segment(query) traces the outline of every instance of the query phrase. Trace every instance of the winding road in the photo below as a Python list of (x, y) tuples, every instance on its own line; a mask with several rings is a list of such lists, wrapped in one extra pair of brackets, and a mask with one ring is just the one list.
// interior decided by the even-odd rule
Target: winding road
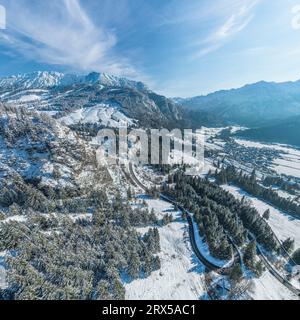
[[(188, 211), (175, 201), (164, 195), (160, 193), (160, 198), (165, 201), (169, 203), (178, 207), (180, 211), (184, 212), (186, 214), (189, 227), (189, 236), (192, 249), (196, 256), (203, 265), (210, 271), (214, 271), (222, 275), (227, 275), (231, 273), (232, 267), (236, 262), (240, 263), (240, 256), (236, 253), (234, 257), (234, 262), (232, 266), (228, 267), (221, 267), (214, 264), (205, 258), (200, 251), (197, 245), (196, 241), (194, 228), (193, 223), (193, 219), (191, 215)], [(142, 184), (138, 178), (137, 178), (133, 169), (132, 163), (129, 163), (129, 173), (127, 173), (124, 166), (121, 166), (125, 176), (129, 180), (135, 185), (143, 190), (144, 192), (149, 193), (148, 188)]]
[[(169, 203), (177, 206), (180, 210), (186, 214), (189, 227), (189, 232), (190, 242), (193, 250), (195, 254), (202, 264), (210, 271), (214, 271), (222, 275), (227, 275), (232, 271), (232, 266), (230, 267), (222, 268), (213, 264), (204, 257), (201, 253), (196, 243), (192, 217), (188, 211), (175, 201), (164, 195), (160, 193), (160, 198), (165, 201)], [(281, 283), (293, 293), (299, 297), (300, 297), (300, 290), (296, 288), (288, 281), (281, 275), (278, 272), (271, 264), (265, 256), (261, 250), (259, 246), (257, 246), (257, 252), (261, 260), (264, 264), (268, 271)], [(142, 184), (135, 174), (132, 163), (129, 163), (129, 173), (127, 173), (124, 166), (121, 166), (124, 173), (127, 179), (129, 180), (135, 185), (140, 188), (147, 193), (149, 192), (148, 188)], [(236, 251), (235, 256), (234, 264), (238, 263), (242, 264), (242, 257), (241, 257), (234, 241), (229, 237), (229, 239)]]

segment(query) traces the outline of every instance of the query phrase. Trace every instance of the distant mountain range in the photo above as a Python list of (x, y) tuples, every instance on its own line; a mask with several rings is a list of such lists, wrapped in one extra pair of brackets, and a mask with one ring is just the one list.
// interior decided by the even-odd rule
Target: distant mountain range
[[(254, 84), (248, 85), (238, 89), (226, 90), (220, 91), (204, 96), (200, 96), (187, 99), (175, 98), (174, 102), (183, 106), (185, 112), (189, 117), (193, 116), (194, 120), (196, 115), (206, 114), (206, 118), (211, 117), (212, 125), (216, 123), (231, 124), (236, 124), (251, 127), (255, 127), (269, 125), (276, 121), (280, 121), (291, 117), (300, 115), (300, 81), (279, 83), (269, 82), (262, 81)], [(204, 121), (200, 117), (200, 122)]]
[(256, 140), (300, 145), (298, 130), (300, 123), (300, 81), (280, 83), (268, 82), (260, 82), (237, 89), (219, 91), (211, 94), (187, 99), (179, 98), (169, 99), (152, 91), (143, 83), (117, 77), (103, 73), (94, 72), (87, 75), (66, 74), (57, 72), (44, 72), (40, 71), (0, 79), (0, 102), (10, 105), (19, 106), (46, 112), (67, 125), (88, 124), (110, 127), (117, 127), (121, 125), (136, 126), (151, 128), (172, 128), (176, 127), (193, 128), (198, 128), (202, 126), (212, 127), (219, 127), (227, 125), (239, 125), (251, 128), (241, 134), (245, 137)]

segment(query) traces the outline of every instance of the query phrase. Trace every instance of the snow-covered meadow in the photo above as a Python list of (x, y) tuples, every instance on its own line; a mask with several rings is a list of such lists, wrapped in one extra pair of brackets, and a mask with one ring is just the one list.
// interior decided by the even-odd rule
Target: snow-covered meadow
[(295, 241), (295, 247), (298, 248), (300, 247), (300, 220), (296, 219), (289, 215), (277, 209), (261, 200), (254, 197), (248, 194), (239, 188), (234, 186), (228, 185), (222, 185), (223, 189), (233, 194), (236, 198), (241, 199), (245, 196), (261, 215), (267, 210), (270, 209), (270, 218), (268, 222), (275, 233), (279, 239), (283, 241), (290, 237), (292, 237)]
[(134, 120), (130, 119), (126, 115), (119, 111), (117, 107), (113, 105), (102, 104), (98, 104), (98, 105), (87, 108), (79, 109), (62, 118), (61, 117), (61, 122), (67, 125), (71, 125), (79, 123), (91, 123), (89, 124), (99, 123), (104, 126), (117, 128), (120, 126), (134, 126)]
[[(159, 228), (161, 251), (159, 254), (161, 261), (161, 269), (151, 274), (148, 278), (135, 280), (129, 283), (125, 283), (126, 293), (126, 299), (152, 300), (168, 300), (198, 300), (205, 295), (204, 282), (204, 268), (197, 259), (192, 250), (189, 241), (187, 224), (181, 218), (181, 213), (174, 211), (174, 207), (165, 201), (152, 199), (145, 197), (145, 200), (150, 210), (154, 209), (158, 219), (162, 219), (166, 213), (173, 215), (174, 221), (167, 225)], [(145, 230), (139, 230), (142, 232)]]
[(253, 292), (250, 293), (253, 299), (256, 300), (298, 300), (297, 296), (292, 293), (282, 284), (276, 279), (274, 277), (269, 271), (266, 271), (262, 276), (262, 277), (257, 279), (257, 278), (253, 279), (254, 285)]

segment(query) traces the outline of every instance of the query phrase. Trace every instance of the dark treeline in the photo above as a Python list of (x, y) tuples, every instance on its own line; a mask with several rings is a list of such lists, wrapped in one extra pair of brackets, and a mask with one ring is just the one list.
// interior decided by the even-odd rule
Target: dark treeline
[(294, 252), (293, 256), (293, 260), (298, 264), (296, 265), (300, 265), (300, 249), (298, 249)]
[(266, 176), (263, 181), (263, 185), (268, 186), (266, 187), (276, 186), (292, 195), (297, 195), (297, 191), (300, 191), (300, 184), (292, 180), (287, 180), (282, 177), (278, 176)]
[(291, 200), (284, 198), (279, 196), (278, 193), (270, 188), (267, 188), (259, 184), (256, 178), (255, 171), (250, 175), (244, 174), (240, 171), (239, 173), (233, 166), (228, 166), (215, 175), (219, 183), (222, 184), (232, 183), (243, 189), (245, 191), (253, 196), (261, 198), (279, 209), (289, 213), (295, 217), (300, 218), (300, 206), (296, 203)]
[(202, 179), (197, 177), (185, 176), (182, 172), (178, 172), (169, 176), (169, 184), (165, 185), (163, 192), (177, 199), (182, 205), (195, 214), (195, 218), (199, 226), (201, 236), (205, 235), (211, 254), (215, 257), (221, 259), (231, 258), (232, 250), (228, 237), (229, 236), (241, 247), (248, 242), (248, 231), (254, 234), (260, 244), (270, 251), (279, 251), (278, 244), (270, 227), (259, 214), (256, 209), (252, 207), (246, 202), (235, 199), (230, 193), (225, 191), (216, 184), (210, 182), (206, 179)]

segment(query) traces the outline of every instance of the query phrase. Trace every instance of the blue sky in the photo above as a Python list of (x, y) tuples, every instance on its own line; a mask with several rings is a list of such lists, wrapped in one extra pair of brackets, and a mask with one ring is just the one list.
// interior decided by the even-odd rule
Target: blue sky
[(7, 19), (6, 30), (0, 30), (0, 76), (39, 70), (55, 70), (69, 72), (86, 73), (92, 71), (100, 71), (144, 81), (154, 90), (168, 96), (180, 96), (185, 97), (204, 94), (221, 89), (227, 89), (262, 80), (271, 81), (283, 81), (300, 79), (300, 6), (300, 0), (132, 0), (53, 0), (49, 1), (25, 0), (0, 0), (0, 4), (6, 8)]

